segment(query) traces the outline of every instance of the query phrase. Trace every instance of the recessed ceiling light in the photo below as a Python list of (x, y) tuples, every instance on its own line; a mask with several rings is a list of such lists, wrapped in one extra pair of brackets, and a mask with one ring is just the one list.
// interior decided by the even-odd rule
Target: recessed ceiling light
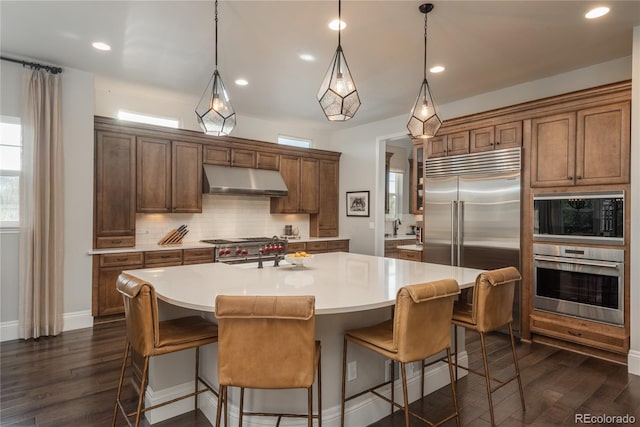
[(311, 62), (315, 60), (315, 58), (313, 55), (304, 53), (299, 55), (299, 58), (305, 61)]
[(585, 14), (585, 18), (589, 19), (593, 19), (598, 18), (607, 14), (611, 10), (607, 7), (603, 6), (601, 7), (597, 7), (590, 10)]
[(103, 42), (95, 42), (91, 44), (95, 49), (103, 51), (109, 51), (111, 50), (111, 46)]
[(248, 85), (248, 81), (245, 79), (239, 79), (235, 80), (236, 85), (243, 86), (244, 86)]
[(342, 29), (346, 28), (346, 23), (343, 21), (336, 19), (332, 21), (328, 25), (331, 30), (338, 31), (338, 29), (342, 30)]
[(445, 67), (439, 65), (437, 66), (431, 67), (430, 70), (431, 73), (440, 73), (444, 71), (445, 69)]

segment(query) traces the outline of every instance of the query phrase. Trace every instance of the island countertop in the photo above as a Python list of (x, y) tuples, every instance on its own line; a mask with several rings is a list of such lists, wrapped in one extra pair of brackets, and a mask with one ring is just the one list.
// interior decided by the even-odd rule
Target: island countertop
[(476, 277), (482, 270), (394, 259), (352, 253), (336, 252), (315, 255), (302, 267), (295, 267), (282, 260), (279, 267), (273, 267), (273, 261), (265, 262), (262, 269), (241, 264), (233, 265), (214, 263), (158, 268), (150, 268), (124, 271), (152, 284), (155, 288), (158, 298), (170, 304), (190, 309), (213, 312), (216, 295), (314, 295), (316, 299), (316, 314), (348, 313), (394, 305), (397, 291), (403, 286), (451, 278), (456, 279), (462, 288), (473, 286)]

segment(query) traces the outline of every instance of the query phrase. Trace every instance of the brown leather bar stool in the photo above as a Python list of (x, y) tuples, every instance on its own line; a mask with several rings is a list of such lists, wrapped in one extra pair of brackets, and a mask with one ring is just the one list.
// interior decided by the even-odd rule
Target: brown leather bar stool
[[(214, 323), (197, 316), (186, 317), (158, 322), (158, 314), (156, 294), (152, 285), (135, 277), (123, 273), (118, 278), (116, 285), (118, 291), (123, 295), (126, 319), (127, 339), (118, 387), (112, 422), (112, 426), (115, 427), (119, 410), (124, 415), (128, 425), (132, 425), (129, 418), (135, 415), (135, 426), (139, 426), (141, 415), (145, 412), (190, 397), (194, 397), (196, 411), (198, 406), (198, 394), (209, 391), (217, 395), (214, 389), (205, 382), (199, 375), (199, 346), (217, 342), (218, 337), (217, 328)], [(148, 380), (148, 367), (150, 357), (155, 356), (195, 348), (195, 388), (193, 392), (153, 406), (143, 408), (143, 403)], [(144, 362), (136, 412), (127, 413), (121, 400), (121, 394), (129, 350), (133, 350), (144, 357)], [(199, 390), (199, 382), (203, 383), (205, 388)]]
[[(398, 290), (393, 319), (373, 326), (346, 331), (344, 336), (342, 386), (341, 425), (345, 426), (345, 402), (369, 392), (391, 403), (391, 413), (395, 407), (404, 409), (405, 417), (405, 425), (409, 426), (410, 414), (430, 425), (439, 425), (455, 418), (459, 427), (460, 423), (451, 358), (451, 340), (450, 336), (452, 311), (455, 297), (460, 293), (458, 282), (451, 279), (422, 284), (406, 286)], [(409, 410), (406, 374), (406, 363), (420, 361), (445, 350), (447, 354), (454, 408), (455, 412), (435, 424)], [(404, 401), (404, 407), (394, 401), (394, 379), (392, 373), (391, 380), (346, 398), (346, 386), (347, 345), (349, 341), (373, 351), (391, 360), (391, 372), (393, 372), (395, 360), (400, 363)], [(391, 400), (379, 393), (377, 389), (387, 384), (391, 384)]]
[[(319, 427), (322, 421), (321, 378), (321, 349), (320, 342), (315, 340), (315, 296), (229, 296), (217, 295), (215, 304), (216, 316), (218, 320), (219, 335), (218, 354), (218, 378), (220, 385), (216, 421), (216, 427), (220, 427), (222, 406), (224, 404), (224, 425), (228, 427), (228, 387), (240, 387), (239, 425), (242, 426), (243, 416), (278, 416), (278, 426), (282, 417), (307, 417), (308, 427), (312, 426), (313, 418), (317, 418)], [(244, 410), (244, 388), (259, 389), (284, 389), (307, 388), (307, 414), (252, 412)], [(318, 377), (317, 415), (313, 415), (313, 387), (316, 369)]]
[[(478, 372), (465, 367), (460, 367), (468, 371), (485, 377), (492, 425), (495, 425), (492, 397), (493, 392), (517, 378), (522, 408), (525, 410), (525, 403), (512, 326), (512, 311), (514, 296), (515, 281), (521, 280), (521, 275), (515, 267), (507, 267), (479, 274), (476, 279), (473, 291), (473, 296), (471, 304), (464, 302), (454, 305), (452, 324), (477, 332), (480, 334), (484, 372)], [(485, 338), (485, 334), (496, 330), (508, 325), (515, 371), (515, 375), (506, 381), (491, 377), (489, 372)], [(498, 386), (492, 389), (491, 381), (498, 382)], [(457, 363), (457, 342), (456, 344), (456, 361)], [(459, 366), (456, 362), (456, 371)]]

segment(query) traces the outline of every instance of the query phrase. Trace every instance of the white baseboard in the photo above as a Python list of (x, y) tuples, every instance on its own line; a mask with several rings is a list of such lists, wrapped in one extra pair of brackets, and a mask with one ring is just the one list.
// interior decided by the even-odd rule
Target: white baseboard
[(634, 350), (630, 350), (628, 354), (628, 373), (636, 375), (640, 375), (640, 351)]
[[(348, 402), (345, 409), (345, 425), (352, 426), (369, 425), (389, 415), (390, 407), (389, 403), (369, 393)], [(450, 383), (447, 363), (440, 363), (427, 369), (425, 376), (425, 394), (429, 394)], [(214, 426), (217, 406), (217, 398), (211, 393), (205, 393), (200, 395), (199, 403), (201, 410), (211, 423)], [(322, 415), (323, 426), (330, 427), (339, 427), (341, 423), (341, 409), (339, 404), (323, 408)], [(419, 368), (412, 372), (408, 372), (408, 378), (407, 382), (409, 399), (412, 402), (420, 398), (420, 372)], [(243, 419), (243, 425), (251, 427), (260, 427), (271, 426), (275, 423), (270, 417), (247, 417)], [(288, 427), (303, 427), (307, 425), (306, 419), (300, 418), (283, 418), (280, 425)], [(238, 425), (238, 409), (236, 405), (229, 404), (229, 425)], [(402, 387), (401, 382), (398, 378), (395, 382), (395, 400), (402, 405)], [(466, 366), (468, 360), (467, 353), (462, 352), (458, 360), (461, 366)], [(392, 388), (388, 385), (378, 390), (384, 395), (390, 398)], [(465, 376), (467, 371), (459, 370), (459, 377)], [(182, 390), (193, 387), (192, 383), (187, 386)], [(193, 408), (191, 400), (189, 408)], [(157, 422), (154, 417), (153, 422)]]
[[(63, 313), (63, 331), (67, 331), (92, 327), (93, 325), (93, 318), (90, 310), (67, 313)], [(22, 338), (19, 332), (18, 321), (14, 320), (0, 323), (0, 340), (1, 342), (19, 339)]]

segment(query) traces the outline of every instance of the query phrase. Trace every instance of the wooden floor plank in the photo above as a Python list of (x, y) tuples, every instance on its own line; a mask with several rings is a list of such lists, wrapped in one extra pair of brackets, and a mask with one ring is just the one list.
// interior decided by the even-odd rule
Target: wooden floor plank
[[(66, 332), (57, 337), (26, 341), (19, 340), (0, 343), (0, 426), (37, 426), (41, 427), (76, 426), (98, 427), (110, 425), (124, 343), (124, 322), (98, 324), (93, 328)], [(517, 348), (524, 386), (527, 411), (522, 412), (516, 382), (505, 386), (494, 394), (496, 424), (501, 427), (575, 425), (575, 415), (580, 412), (595, 415), (633, 415), (640, 423), (640, 377), (628, 374), (625, 366), (536, 343), (518, 343)], [(488, 427), (490, 420), (484, 378), (469, 374), (457, 383), (457, 393), (463, 426)], [(487, 338), (491, 372), (504, 379), (514, 374), (508, 337), (501, 334), (490, 334)], [(430, 419), (437, 419), (447, 415), (452, 408), (450, 387), (446, 386), (412, 404), (412, 410)], [(209, 427), (210, 423), (202, 412), (194, 411), (157, 424), (162, 427)], [(466, 338), (470, 366), (482, 371), (480, 344), (477, 334), (469, 333)], [(404, 426), (404, 416), (397, 412), (373, 424), (377, 427)], [(410, 425), (421, 425), (415, 418)], [(338, 371), (323, 375), (341, 375)], [(450, 421), (445, 426), (454, 426), (456, 422)], [(126, 425), (121, 417), (118, 425)]]

